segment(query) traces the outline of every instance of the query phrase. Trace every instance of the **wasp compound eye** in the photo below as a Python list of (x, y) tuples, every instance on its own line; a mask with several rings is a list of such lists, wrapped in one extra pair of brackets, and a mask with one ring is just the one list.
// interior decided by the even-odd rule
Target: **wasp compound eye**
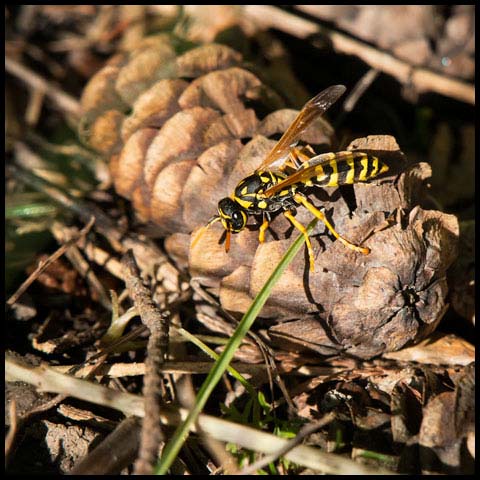
[(232, 225), (232, 231), (237, 232), (241, 231), (244, 227), (246, 222), (246, 217), (242, 210), (237, 210), (232, 213), (231, 223)]

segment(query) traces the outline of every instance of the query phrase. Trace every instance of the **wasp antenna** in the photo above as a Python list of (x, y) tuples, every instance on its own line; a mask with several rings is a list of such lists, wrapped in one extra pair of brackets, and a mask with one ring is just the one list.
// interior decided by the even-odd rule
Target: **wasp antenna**
[(217, 215), (215, 216), (213, 216), (207, 223), (204, 228), (206, 228), (205, 229), (209, 227), (214, 223), (220, 220), (221, 217)]
[(198, 242), (201, 237), (210, 226), (215, 222), (220, 220), (220, 216), (213, 216), (207, 223), (207, 224), (199, 228), (194, 237), (191, 244), (191, 248), (194, 248), (195, 246)]

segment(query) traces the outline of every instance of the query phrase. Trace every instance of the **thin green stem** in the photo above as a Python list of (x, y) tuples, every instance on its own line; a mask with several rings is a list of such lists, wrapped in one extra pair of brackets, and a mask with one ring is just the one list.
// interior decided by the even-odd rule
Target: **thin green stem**
[[(198, 393), (196, 403), (183, 423), (179, 425), (164, 450), (160, 461), (155, 470), (155, 474), (166, 474), (188, 436), (189, 431), (203, 409), (210, 395), (223, 375), (239, 346), (269, 297), (271, 290), (286, 268), (303, 245), (305, 239), (304, 235), (300, 235), (292, 244), (276, 267), (267, 281), (255, 298), (240, 322), (231, 339), (211, 370)], [(310, 234), (317, 222), (316, 218), (307, 226), (307, 233)]]

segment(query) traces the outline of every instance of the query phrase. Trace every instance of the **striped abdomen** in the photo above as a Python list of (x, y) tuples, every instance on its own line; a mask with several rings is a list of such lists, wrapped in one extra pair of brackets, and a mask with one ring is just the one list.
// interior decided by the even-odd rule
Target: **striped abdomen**
[(315, 185), (322, 186), (335, 186), (368, 181), (388, 171), (389, 167), (377, 157), (365, 153), (352, 151), (341, 151), (341, 152), (321, 154), (303, 163), (297, 173), (304, 171), (308, 178), (304, 178), (304, 185), (309, 186)]

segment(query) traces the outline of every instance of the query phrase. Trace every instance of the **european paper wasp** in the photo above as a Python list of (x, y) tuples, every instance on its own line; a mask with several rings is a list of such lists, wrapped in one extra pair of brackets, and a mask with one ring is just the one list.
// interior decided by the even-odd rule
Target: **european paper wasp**
[(196, 243), (204, 230), (217, 221), (221, 222), (226, 232), (225, 248), (228, 253), (230, 246), (230, 235), (241, 231), (245, 228), (250, 215), (263, 218), (259, 231), (259, 241), (264, 242), (265, 234), (274, 213), (281, 210), (286, 218), (304, 235), (309, 256), (310, 271), (314, 271), (314, 256), (310, 240), (305, 227), (294, 217), (295, 207), (302, 205), (321, 221), (335, 237), (348, 248), (363, 254), (371, 253), (369, 248), (356, 245), (346, 239), (339, 234), (321, 211), (314, 206), (306, 197), (307, 190), (316, 186), (337, 186), (368, 181), (388, 171), (388, 165), (373, 155), (355, 151), (345, 151), (315, 155), (310, 147), (297, 147), (300, 136), (311, 123), (326, 112), (347, 89), (342, 85), (335, 85), (324, 90), (307, 102), (290, 126), (254, 173), (240, 181), (231, 196), (221, 199), (218, 203), (218, 213), (197, 234), (191, 246)]

